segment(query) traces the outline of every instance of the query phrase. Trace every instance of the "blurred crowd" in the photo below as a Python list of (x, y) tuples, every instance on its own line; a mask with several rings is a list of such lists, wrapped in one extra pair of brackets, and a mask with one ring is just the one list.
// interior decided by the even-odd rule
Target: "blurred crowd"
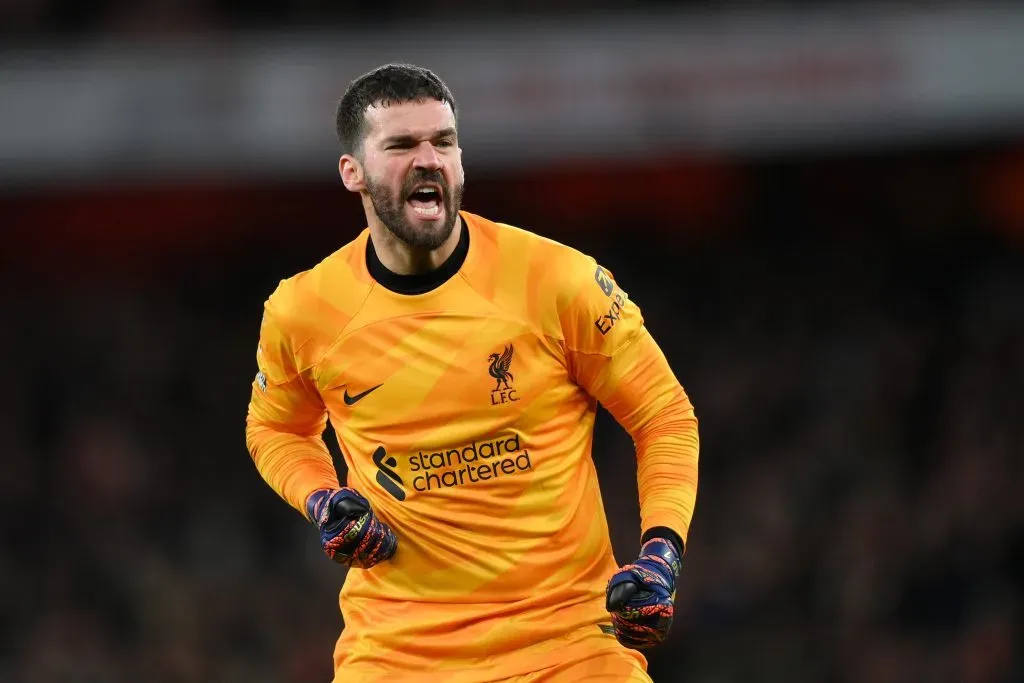
[[(654, 11), (689, 6), (705, 7), (742, 5), (742, 0), (688, 0), (684, 3), (661, 0), (644, 0), (629, 2), (622, 0), (519, 0), (515, 2), (494, 4), (463, 0), (439, 0), (426, 5), (408, 0), (380, 0), (374, 3), (334, 2), (326, 0), (14, 0), (0, 5), (0, 34), (18, 38), (53, 35), (66, 36), (97, 36), (147, 34), (199, 34), (228, 29), (252, 29), (319, 28), (373, 23), (379, 28), (382, 23), (407, 28), (416, 24), (442, 24), (456, 16), (460, 19), (535, 17), (550, 19), (562, 16), (646, 8)], [(783, 0), (773, 0), (774, 4), (784, 4)]]
[[(755, 168), (727, 220), (713, 231), (660, 231), (642, 211), (575, 231), (563, 220), (533, 218), (527, 226), (590, 252), (609, 268), (637, 302), (696, 406), (702, 439), (700, 491), (670, 641), (649, 655), (655, 681), (827, 683), (1019, 683), (1024, 680), (1024, 466), (1020, 392), (1024, 384), (1024, 244), (988, 232), (958, 172), (929, 157), (893, 170), (879, 159), (822, 167), (812, 161)], [(0, 557), (0, 680), (15, 683), (242, 683), (328, 681), (334, 639), (342, 626), (336, 602), (343, 572), (321, 555), (313, 528), (262, 483), (245, 450), (243, 432), (262, 301), (279, 278), (312, 264), (357, 231), (326, 215), (308, 240), (294, 229), (181, 259), (158, 278), (3, 278), (2, 295), (0, 424), (7, 452), (0, 460), (0, 502), (5, 551)], [(639, 534), (632, 446), (627, 435), (602, 413), (594, 450), (617, 555), (623, 561), (635, 556)], [(476, 206), (469, 186), (466, 207), (502, 220), (518, 219), (497, 206)], [(650, 212), (664, 220), (674, 212), (668, 195)]]
[[(473, 0), (436, 0), (428, 5), (409, 0), (380, 0), (370, 3), (323, 0), (11, 0), (0, 4), (0, 35), (14, 41), (42, 38), (81, 38), (129, 37), (136, 35), (200, 35), (241, 30), (323, 29), (329, 27), (371, 26), (376, 30), (389, 25), (399, 28), (443, 26), (454, 18), (461, 20), (513, 20), (523, 18), (558, 20), (605, 14), (688, 10), (707, 11), (759, 11), (777, 9), (794, 9), (802, 11), (828, 5), (810, 0), (518, 0), (514, 2), (490, 3)], [(928, 0), (930, 8), (963, 7), (978, 3), (961, 0)]]

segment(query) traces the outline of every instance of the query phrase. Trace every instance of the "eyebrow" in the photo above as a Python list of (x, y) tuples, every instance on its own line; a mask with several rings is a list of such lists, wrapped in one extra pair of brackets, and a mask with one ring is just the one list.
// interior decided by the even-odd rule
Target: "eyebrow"
[[(416, 136), (409, 134), (400, 134), (383, 139), (383, 144), (386, 145), (398, 143), (413, 142), (417, 139)], [(454, 137), (457, 132), (453, 126), (433, 132), (431, 139), (437, 139), (447, 137)]]

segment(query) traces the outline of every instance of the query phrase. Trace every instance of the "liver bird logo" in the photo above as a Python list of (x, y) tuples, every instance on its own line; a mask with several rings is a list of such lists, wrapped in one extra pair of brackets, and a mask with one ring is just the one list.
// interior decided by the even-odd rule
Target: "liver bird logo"
[(501, 354), (495, 353), (490, 354), (489, 359), (490, 363), (488, 371), (491, 377), (495, 378), (497, 382), (494, 391), (502, 389), (503, 385), (506, 390), (510, 388), (509, 383), (515, 379), (509, 369), (511, 364), (514, 349), (510, 343)]

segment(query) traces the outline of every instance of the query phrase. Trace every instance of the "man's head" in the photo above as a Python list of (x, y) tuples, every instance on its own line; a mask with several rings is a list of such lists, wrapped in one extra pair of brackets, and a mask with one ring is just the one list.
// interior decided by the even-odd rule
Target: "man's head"
[(424, 68), (400, 64), (388, 64), (361, 76), (351, 83), (339, 103), (337, 113), (337, 133), (345, 152), (338, 165), (346, 189), (362, 193), (367, 213), (373, 212), (385, 227), (399, 240), (412, 247), (436, 250), (451, 235), (461, 203), (464, 179), (456, 127), (457, 108), (450, 90), (436, 75)]

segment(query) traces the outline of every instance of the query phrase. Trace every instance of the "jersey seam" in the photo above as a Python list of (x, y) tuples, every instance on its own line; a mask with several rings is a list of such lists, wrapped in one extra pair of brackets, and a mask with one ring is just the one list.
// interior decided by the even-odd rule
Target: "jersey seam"
[(464, 272), (460, 271), (459, 275), (473, 293), (501, 314), (506, 315), (527, 328), (535, 337), (548, 340), (553, 342), (557, 345), (563, 347), (563, 354), (564, 356), (565, 340), (564, 335), (560, 336), (551, 335), (547, 333), (524, 316), (521, 316), (507, 309), (485, 295), (475, 287), (471, 280)]
[(619, 344), (609, 351), (586, 351), (573, 348), (566, 342), (566, 346), (572, 353), (589, 356), (601, 356), (607, 358), (611, 358), (618, 353), (624, 348), (630, 344), (634, 343), (645, 329), (645, 326), (642, 325), (629, 333)]
[(327, 355), (335, 346), (345, 334), (352, 322), (365, 306), (373, 290), (378, 283), (374, 281), (369, 286), (362, 300), (353, 312), (349, 319), (342, 327), (339, 331), (324, 348), (314, 363), (311, 364), (310, 368), (314, 381), (314, 387), (318, 383), (320, 367)]

